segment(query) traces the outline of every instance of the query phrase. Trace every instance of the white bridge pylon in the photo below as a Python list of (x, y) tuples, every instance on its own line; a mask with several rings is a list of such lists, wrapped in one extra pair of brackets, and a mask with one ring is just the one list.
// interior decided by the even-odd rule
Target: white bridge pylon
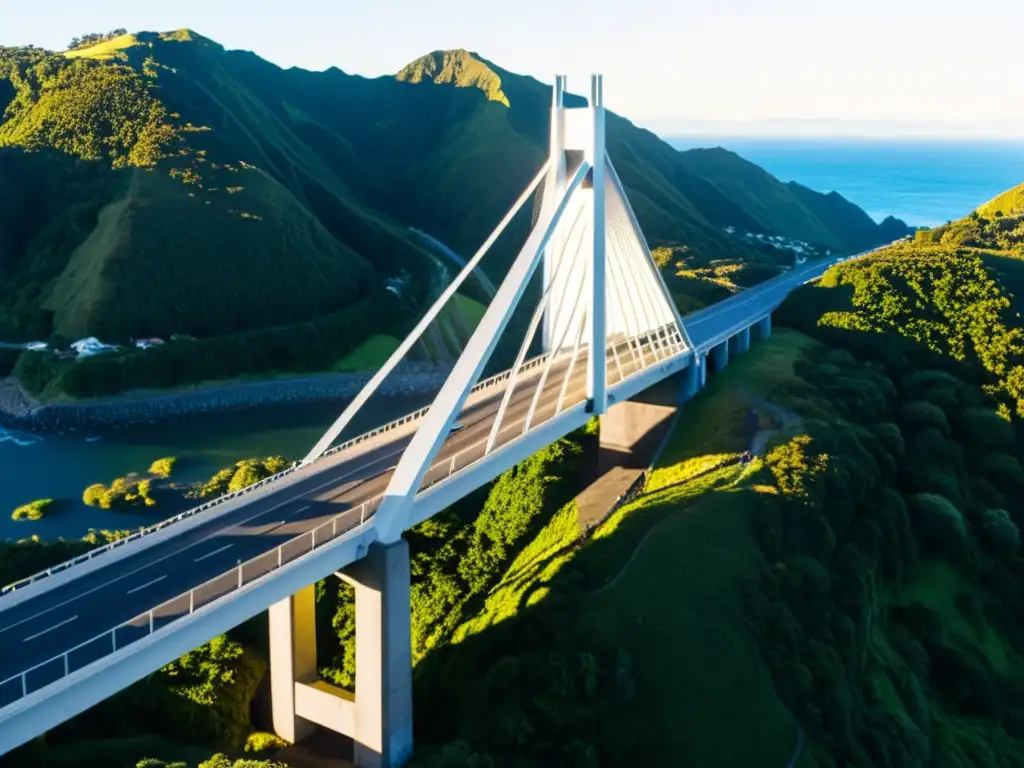
[[(506, 426), (503, 422), (514, 392), (532, 394), (524, 415), (518, 417), (515, 436), (526, 435), (545, 418), (553, 418), (581, 401), (584, 364), (586, 413), (601, 414), (609, 407), (609, 381), (612, 387), (668, 359), (676, 359), (694, 348), (660, 275), (605, 147), (605, 113), (601, 75), (591, 77), (591, 96), (587, 107), (567, 108), (564, 102), (566, 78), (557, 75), (553, 91), (550, 150), (547, 162), (489, 237), (412, 331), (303, 460), (307, 464), (323, 455), (392, 370), (402, 361), (530, 197), (542, 188), (542, 205), (532, 229), (483, 316), (402, 455), (373, 519), (379, 541), (396, 541), (407, 526), (418, 491), (538, 267), (542, 265), (542, 293), (525, 334), (486, 439), (479, 444), (480, 459), (494, 451)], [(521, 369), (529, 349), (539, 339), (544, 356), (525, 378)]]

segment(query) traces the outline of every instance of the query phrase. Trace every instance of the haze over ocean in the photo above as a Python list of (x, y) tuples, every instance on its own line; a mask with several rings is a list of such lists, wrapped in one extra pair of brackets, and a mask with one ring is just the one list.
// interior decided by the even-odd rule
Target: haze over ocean
[(806, 137), (666, 136), (665, 140), (678, 149), (722, 146), (763, 167), (784, 182), (795, 181), (821, 192), (836, 191), (863, 208), (876, 222), (891, 214), (913, 226), (935, 226), (966, 215), (975, 208), (1005, 190), (1024, 182), (1024, 140), (846, 138)]

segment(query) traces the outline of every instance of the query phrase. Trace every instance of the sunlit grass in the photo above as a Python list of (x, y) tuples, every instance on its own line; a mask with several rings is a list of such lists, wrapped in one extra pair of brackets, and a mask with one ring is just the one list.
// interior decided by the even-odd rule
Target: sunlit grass
[(400, 341), (392, 336), (381, 334), (375, 334), (346, 355), (334, 365), (332, 370), (339, 372), (353, 372), (378, 369), (384, 364), (399, 345)]
[(141, 44), (135, 34), (125, 34), (92, 46), (67, 52), (63, 55), (68, 58), (75, 58), (105, 60), (109, 60), (117, 57), (121, 51)]

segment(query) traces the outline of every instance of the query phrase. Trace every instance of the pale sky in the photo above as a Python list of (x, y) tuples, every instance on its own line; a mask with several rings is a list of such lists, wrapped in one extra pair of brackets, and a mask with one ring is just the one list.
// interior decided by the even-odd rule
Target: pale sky
[(604, 73), (606, 105), (637, 122), (669, 132), (695, 120), (760, 121), (794, 120), (909, 121), (954, 133), (999, 132), (1024, 136), (1024, 91), (1019, 39), (1024, 29), (1024, 3), (1019, 0), (770, 0), (527, 0), (442, 3), (417, 0), (176, 0), (164, 3), (133, 0), (52, 0), (46, 3), (17, 3), (1, 0), (0, 44), (28, 44), (62, 50), (73, 36), (123, 27), (133, 31), (190, 27), (230, 48), (248, 49), (280, 65), (320, 69), (335, 65), (347, 72), (375, 76), (396, 71), (413, 58), (436, 49), (461, 47), (476, 51), (504, 68), (549, 82), (556, 71), (570, 74), (570, 89), (583, 93), (590, 70)]

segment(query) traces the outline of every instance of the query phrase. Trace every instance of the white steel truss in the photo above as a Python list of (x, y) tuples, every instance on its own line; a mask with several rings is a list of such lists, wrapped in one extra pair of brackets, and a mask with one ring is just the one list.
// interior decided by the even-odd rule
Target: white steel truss
[[(564, 106), (565, 77), (555, 78), (549, 159), (503, 220), (403, 342), (305, 458), (304, 464), (316, 459), (327, 450), (388, 375), (401, 362), (529, 198), (543, 185), (542, 204), (534, 226), (450, 373), (401, 456), (374, 517), (378, 540), (395, 541), (410, 524), (412, 509), (425, 478), (538, 267), (542, 265), (542, 294), (526, 331), (486, 437), (472, 459), (474, 463), (537, 429), (542, 421), (572, 411), (574, 419), (606, 412), (613, 395), (637, 392), (636, 376), (645, 370), (667, 376), (665, 361), (679, 360), (694, 347), (658, 271), (606, 149), (602, 77), (592, 76), (589, 106), (571, 109)], [(545, 353), (528, 366), (533, 390), (526, 413), (512, 425), (504, 425), (507, 409), (522, 379), (526, 355), (537, 340)], [(585, 366), (585, 396), (581, 375)]]

